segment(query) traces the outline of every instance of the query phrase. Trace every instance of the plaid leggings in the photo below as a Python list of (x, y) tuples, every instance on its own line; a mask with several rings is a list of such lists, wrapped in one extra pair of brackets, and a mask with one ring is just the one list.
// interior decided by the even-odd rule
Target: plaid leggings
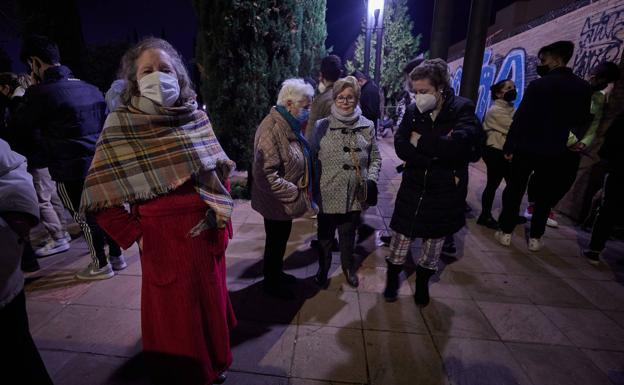
[[(438, 264), (445, 238), (429, 238), (427, 239), (423, 239), (422, 254), (417, 263), (422, 267), (433, 270), (437, 270)], [(405, 263), (408, 252), (413, 239), (399, 233), (395, 233), (390, 243), (390, 255), (388, 259), (389, 262), (396, 265), (402, 265)]]

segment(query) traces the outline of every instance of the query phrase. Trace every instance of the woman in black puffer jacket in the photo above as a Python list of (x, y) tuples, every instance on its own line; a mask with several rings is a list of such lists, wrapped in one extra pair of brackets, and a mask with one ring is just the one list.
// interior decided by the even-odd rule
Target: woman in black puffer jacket
[(425, 60), (409, 74), (417, 101), (408, 107), (404, 118), (395, 136), (395, 149), (399, 158), (406, 162), (390, 227), (396, 232), (390, 244), (391, 255), (387, 258), (388, 267), (386, 288), (384, 295), (389, 302), (396, 299), (399, 281), (398, 277), (413, 238), (423, 238), (422, 254), (417, 263), (417, 274), (415, 300), (418, 305), (425, 305), (429, 303), (428, 280), (435, 273), (445, 237), (456, 232), (465, 225), (464, 198), (458, 185), (460, 172), (465, 169), (471, 158), (471, 150), (476, 143), (480, 126), (476, 117), (474, 104), (469, 100), (455, 95), (450, 87), (447, 63), (440, 59)]

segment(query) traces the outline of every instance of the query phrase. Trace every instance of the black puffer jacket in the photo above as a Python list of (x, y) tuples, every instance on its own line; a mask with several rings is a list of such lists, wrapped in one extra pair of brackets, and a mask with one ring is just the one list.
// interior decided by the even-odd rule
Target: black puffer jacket
[(94, 86), (74, 78), (69, 68), (62, 66), (54, 66), (45, 71), (43, 80), (40, 84), (29, 87), (24, 96), (24, 101), (16, 112), (15, 123), (26, 137), (31, 138), (32, 147), (23, 154), (30, 159), (35, 153), (42, 152), (53, 180), (63, 182), (84, 180), (95, 151), (95, 145), (103, 126), (106, 106), (102, 93)]
[[(394, 143), (397, 156), (406, 162), (390, 226), (395, 232), (415, 238), (439, 238), (455, 233), (465, 225), (464, 208), (464, 197), (458, 183), (458, 178), (470, 160), (470, 149), (476, 139), (480, 127), (475, 112), (475, 106), (470, 100), (456, 96), (448, 92), (441, 110), (434, 123), (429, 113), (421, 114), (413, 103), (408, 107), (403, 120), (395, 136)], [(413, 130), (421, 135), (416, 148), (409, 142)]]

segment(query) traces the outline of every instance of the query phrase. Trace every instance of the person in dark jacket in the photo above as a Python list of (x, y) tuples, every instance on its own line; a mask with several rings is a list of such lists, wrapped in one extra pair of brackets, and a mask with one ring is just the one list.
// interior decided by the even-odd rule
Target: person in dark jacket
[(380, 93), (379, 87), (363, 73), (359, 71), (355, 71), (352, 75), (357, 79), (361, 89), (360, 106), (362, 110), (362, 115), (373, 122), (377, 129), (378, 120), (381, 116)]
[(69, 68), (60, 64), (60, 55), (57, 45), (46, 37), (40, 36), (32, 36), (25, 39), (23, 43), (20, 58), (30, 69), (37, 84), (28, 88), (24, 96), (24, 102), (16, 112), (16, 124), (24, 133), (32, 138), (33, 143), (41, 143), (41, 148), (26, 149), (24, 154), (29, 160), (33, 152), (42, 151), (52, 179), (57, 183), (57, 188), (64, 205), (72, 214), (84, 233), (93, 260), (88, 267), (77, 273), (76, 278), (85, 280), (106, 279), (114, 276), (113, 268), (119, 270), (125, 268), (126, 264), (119, 248), (111, 242), (111, 264), (108, 260), (104, 250), (105, 235), (97, 224), (93, 215), (89, 213), (85, 218), (78, 213), (84, 181), (95, 151), (95, 145), (103, 126), (106, 106), (102, 93), (94, 86), (75, 78)]
[(416, 277), (415, 303), (425, 306), (429, 303), (428, 280), (435, 273), (445, 238), (461, 229), (465, 225), (464, 198), (459, 183), (459, 174), (470, 158), (470, 149), (478, 132), (479, 124), (475, 115), (475, 106), (470, 100), (454, 95), (450, 88), (447, 63), (440, 59), (426, 60), (413, 70), (410, 75), (413, 89), (416, 94), (416, 101), (408, 107), (404, 118), (395, 135), (394, 145), (398, 157), (406, 163), (390, 226), (395, 233), (390, 244), (390, 255), (387, 259), (388, 266), (386, 288), (383, 294), (388, 302), (396, 300), (400, 273), (413, 239), (423, 238), (422, 254), (417, 263)]
[(582, 139), (591, 121), (590, 111), (592, 91), (589, 83), (578, 77), (566, 65), (573, 55), (574, 43), (567, 41), (560, 41), (541, 48), (538, 53), (539, 63), (537, 71), (541, 78), (531, 82), (527, 88), (523, 99), (515, 114), (503, 148), (505, 158), (511, 162), (510, 177), (502, 196), (503, 207), (499, 220), (500, 230), (494, 235), (502, 246), (509, 246), (511, 242), (511, 235), (516, 225), (522, 199), (526, 190), (529, 177), (533, 178), (536, 185), (534, 208), (528, 246), (529, 250), (535, 252), (541, 250), (541, 238), (544, 234), (547, 220), (551, 210), (565, 194), (576, 176), (581, 154), (576, 147), (568, 148), (567, 144), (570, 133)]
[(587, 259), (589, 263), (596, 265), (600, 263), (600, 254), (604, 249), (613, 229), (616, 219), (621, 218), (624, 213), (624, 206), (622, 203), (622, 197), (624, 193), (624, 112), (621, 112), (610, 125), (603, 144), (599, 151), (599, 155), (602, 160), (606, 162), (608, 172), (604, 179), (602, 201), (594, 221), (591, 237), (588, 249), (584, 250), (583, 254)]

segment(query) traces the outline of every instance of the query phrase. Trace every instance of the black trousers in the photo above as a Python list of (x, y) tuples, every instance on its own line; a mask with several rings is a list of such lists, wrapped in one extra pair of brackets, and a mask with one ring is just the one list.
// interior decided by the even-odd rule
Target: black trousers
[(57, 182), (57, 188), (60, 199), (72, 215), (75, 221), (79, 224), (84, 235), (93, 261), (100, 268), (104, 266), (108, 263), (104, 247), (108, 241), (110, 255), (115, 256), (121, 255), (121, 250), (119, 246), (99, 227), (93, 214), (89, 213), (84, 216), (80, 215), (79, 210), (84, 181), (73, 181), (71, 182)]
[(510, 172), (510, 162), (505, 159), (504, 156), (503, 151), (489, 146), (484, 149), (483, 155), (483, 159), (487, 167), (487, 183), (482, 195), (482, 208), (481, 215), (487, 216), (491, 216), (491, 212), (496, 192), (503, 179), (507, 180)]
[(603, 190), (603, 198), (594, 221), (589, 249), (600, 252), (605, 248), (607, 241), (612, 233), (616, 218), (620, 218), (624, 213), (624, 205), (622, 202), (622, 197), (624, 193), (624, 173), (611, 171), (605, 178)]
[(266, 281), (276, 281), (283, 270), (283, 260), (287, 244), (292, 228), (292, 220), (280, 221), (282, 220), (272, 220), (264, 218), (265, 238), (265, 246), (263, 272)]
[(8, 381), (12, 378), (16, 383), (25, 384), (36, 384), (46, 385), (53, 384), (30, 333), (26, 310), (25, 295), (23, 289), (13, 300), (0, 310), (0, 372), (4, 380)]
[(506, 187), (503, 193), (503, 208), (499, 220), (501, 230), (505, 233), (512, 233), (516, 225), (521, 203), (529, 182), (530, 177), (532, 181), (534, 210), (531, 223), (530, 238), (541, 238), (544, 234), (548, 217), (551, 210), (567, 192), (574, 182), (580, 159), (580, 154), (568, 151), (555, 156), (549, 156), (530, 154), (515, 154), (511, 164), (510, 176)]
[[(560, 172), (559, 179), (561, 185), (556, 187), (559, 191), (563, 191), (563, 194), (559, 200), (565, 195), (574, 184), (580, 163), (581, 157), (579, 153), (568, 151), (563, 157)], [(530, 177), (527, 190), (527, 197), (529, 202), (534, 204), (539, 187), (537, 186), (538, 182), (534, 182), (534, 178)]]
[(336, 230), (338, 230), (339, 248), (342, 268), (348, 270), (354, 268), (354, 258), (353, 254), (355, 243), (356, 230), (360, 221), (360, 211), (353, 211), (345, 214), (327, 214), (319, 213), (317, 217), (318, 221), (318, 238), (321, 251), (321, 258), (327, 258), (331, 261), (331, 248)]

